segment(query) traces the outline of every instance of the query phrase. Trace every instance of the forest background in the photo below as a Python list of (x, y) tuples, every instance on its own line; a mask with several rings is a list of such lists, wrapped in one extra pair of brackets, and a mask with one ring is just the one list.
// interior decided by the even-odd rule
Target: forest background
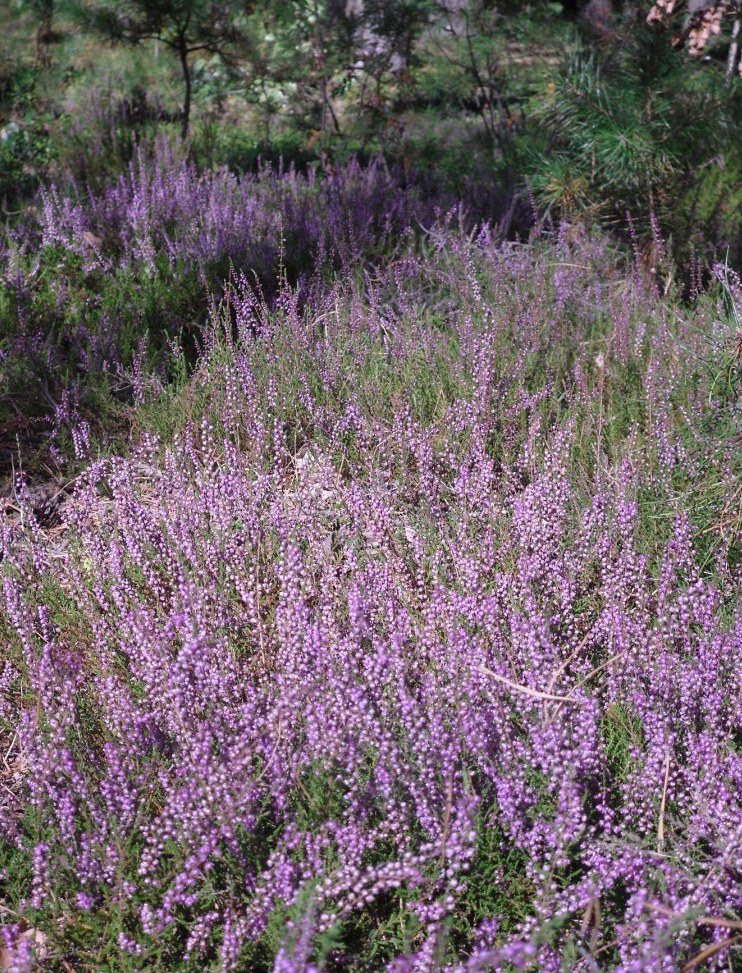
[[(72, 3), (61, 0), (8, 0), (3, 6), (0, 94), (0, 196), (7, 214), (38, 185), (58, 175), (99, 185), (127, 167), (138, 144), (158, 131), (187, 136), (189, 154), (199, 166), (245, 172), (268, 162), (312, 167), (382, 154), (389, 161), (459, 198), (476, 197), (478, 206), (515, 221), (530, 218), (533, 202), (547, 214), (626, 227), (626, 214), (645, 227), (651, 213), (679, 253), (712, 245), (738, 252), (742, 235), (738, 190), (740, 180), (738, 47), (735, 5), (696, 0), (687, 9), (665, 1), (651, 26), (646, 23), (649, 4), (603, 0), (498, 4), (492, 0), (280, 0), (268, 3), (166, 2)], [(688, 36), (706, 16), (712, 43)]]

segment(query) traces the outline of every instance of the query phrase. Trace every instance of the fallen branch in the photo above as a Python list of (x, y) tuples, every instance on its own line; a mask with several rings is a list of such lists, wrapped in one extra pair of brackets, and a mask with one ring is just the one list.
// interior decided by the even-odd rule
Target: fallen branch
[(580, 705), (581, 701), (565, 696), (561, 696), (543, 692), (521, 684), (516, 683), (500, 675), (488, 668), (483, 666), (478, 666), (478, 670), (513, 690), (538, 699), (563, 703), (569, 703)]

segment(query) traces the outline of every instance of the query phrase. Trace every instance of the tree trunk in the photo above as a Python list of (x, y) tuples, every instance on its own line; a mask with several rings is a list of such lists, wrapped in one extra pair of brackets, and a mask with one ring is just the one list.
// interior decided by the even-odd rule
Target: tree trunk
[(178, 49), (184, 83), (184, 99), (182, 113), (181, 137), (184, 141), (188, 136), (190, 116), (192, 92), (192, 85), (190, 67), (188, 63), (188, 52), (185, 43), (181, 41)]
[(589, 0), (582, 10), (580, 16), (581, 21), (586, 28), (599, 38), (606, 39), (612, 35), (614, 29), (615, 13), (613, 0)]
[(36, 41), (35, 62), (37, 66), (47, 67), (50, 60), (48, 45), (52, 36), (54, 20), (54, 2), (52, 1), (45, 5), (36, 34)]
[(730, 85), (735, 71), (737, 67), (739, 51), (739, 41), (740, 29), (742, 25), (742, 18), (738, 16), (735, 18), (732, 30), (731, 39), (726, 68), (726, 85)]

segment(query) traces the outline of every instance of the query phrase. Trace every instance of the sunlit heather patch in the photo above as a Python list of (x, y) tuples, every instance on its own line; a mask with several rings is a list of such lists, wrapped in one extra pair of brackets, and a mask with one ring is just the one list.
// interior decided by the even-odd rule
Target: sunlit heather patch
[[(24, 769), (12, 802), (0, 802), (0, 824), (16, 875), (9, 907), (25, 918), (4, 934), (19, 970), (32, 962), (24, 928), (76, 929), (97, 912), (116, 915), (116, 949), (139, 968), (304, 971), (363, 963), (364, 942), (374, 940), (376, 967), (392, 971), (526, 969), (677, 970), (707, 948), (714, 964), (731, 955), (742, 910), (742, 759), (740, 752), (742, 625), (726, 510), (711, 524), (721, 540), (702, 561), (686, 475), (715, 476), (733, 492), (733, 456), (705, 430), (727, 407), (704, 396), (681, 410), (677, 393), (689, 362), (724, 355), (728, 336), (671, 315), (647, 287), (614, 269), (600, 241), (558, 242), (552, 249), (496, 245), (487, 234), (472, 242), (443, 227), (425, 261), (411, 255), (364, 285), (350, 277), (302, 311), (287, 291), (273, 314), (237, 287), (229, 314), (216, 315), (173, 442), (144, 435), (134, 455), (91, 466), (70, 506), (69, 544), (51, 549), (41, 529), (6, 550), (2, 601), (9, 666), (2, 670), (2, 720)], [(21, 820), (16, 807), (20, 792), (31, 812)], [(602, 332), (595, 324), (595, 299), (602, 301)], [(631, 423), (619, 410), (635, 395)], [(194, 412), (197, 390), (209, 405)]]

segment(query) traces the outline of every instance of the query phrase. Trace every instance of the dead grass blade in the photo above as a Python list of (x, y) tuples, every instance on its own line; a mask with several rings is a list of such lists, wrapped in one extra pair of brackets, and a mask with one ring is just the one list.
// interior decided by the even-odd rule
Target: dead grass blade
[(722, 950), (734, 945), (742, 940), (742, 936), (736, 935), (713, 944), (702, 950), (682, 967), (681, 973), (690, 973)]
[(669, 781), (670, 765), (670, 749), (667, 750), (664, 767), (665, 770), (663, 787), (659, 814), (657, 838), (657, 852), (661, 855), (664, 844), (664, 824), (667, 793)]
[(568, 703), (575, 705), (581, 705), (581, 701), (567, 696), (561, 696), (543, 692), (521, 684), (516, 683), (498, 674), (486, 667), (482, 666), (477, 666), (478, 670), (513, 690), (536, 699), (558, 702), (563, 704)]

